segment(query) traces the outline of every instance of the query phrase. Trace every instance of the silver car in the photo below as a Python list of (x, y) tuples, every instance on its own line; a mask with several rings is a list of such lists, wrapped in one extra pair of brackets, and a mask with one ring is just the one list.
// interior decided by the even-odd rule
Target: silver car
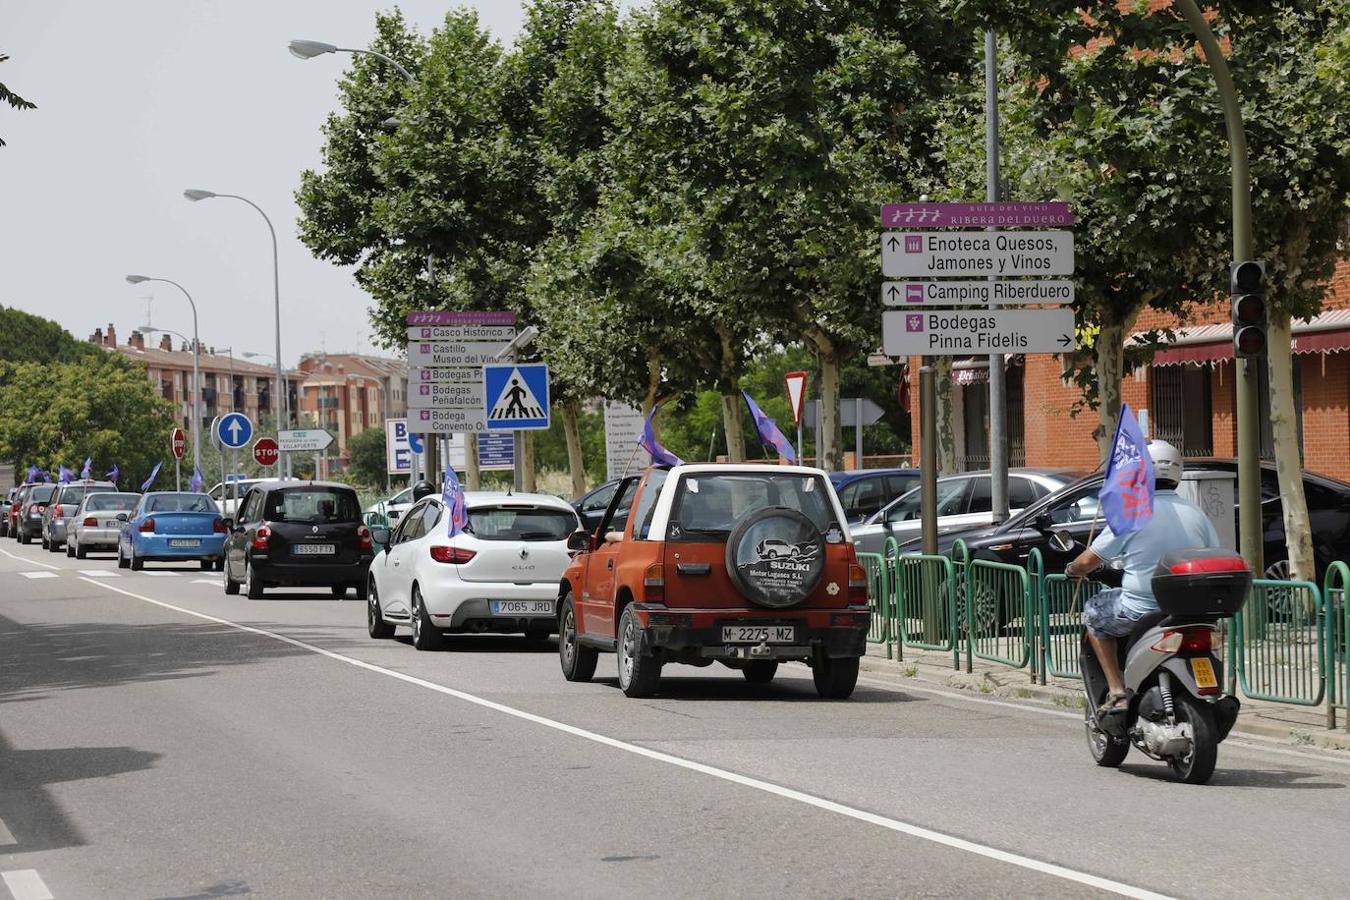
[(67, 528), (67, 556), (83, 560), (90, 551), (115, 551), (123, 525), (141, 497), (140, 493), (122, 492), (91, 492), (86, 495), (74, 515), (70, 517)]
[[(939, 530), (968, 527), (992, 523), (991, 475), (987, 470), (945, 476), (937, 480), (937, 510)], [(869, 518), (861, 525), (853, 526), (851, 531), (856, 551), (883, 555), (888, 537), (901, 544), (920, 535), (921, 488), (916, 487), (895, 500)], [(1010, 514), (1014, 514), (1043, 497), (1078, 479), (1082, 474), (1067, 469), (1010, 469), (1008, 488)]]
[(42, 548), (54, 553), (59, 552), (67, 537), (68, 522), (87, 494), (95, 492), (114, 492), (118, 490), (113, 482), (91, 480), (62, 484), (58, 486), (43, 514), (41, 537)]

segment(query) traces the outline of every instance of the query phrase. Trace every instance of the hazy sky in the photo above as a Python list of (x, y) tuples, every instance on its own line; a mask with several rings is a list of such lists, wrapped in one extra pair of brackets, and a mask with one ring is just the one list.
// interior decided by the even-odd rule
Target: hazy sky
[[(0, 109), (0, 228), (0, 303), (56, 319), (79, 339), (114, 321), (120, 341), (146, 319), (146, 296), (153, 295), (152, 324), (191, 334), (188, 303), (168, 284), (127, 285), (128, 272), (170, 278), (187, 287), (197, 304), (204, 344), (270, 354), (274, 345), (271, 249), (265, 224), (254, 210), (237, 200), (186, 201), (181, 192), (190, 187), (246, 196), (265, 210), (277, 228), (280, 251), (283, 355), (292, 366), (304, 351), (371, 351), (367, 295), (357, 288), (349, 271), (314, 259), (298, 239), (294, 195), (301, 170), (319, 165), (322, 121), (337, 104), (336, 80), (351, 57), (336, 54), (303, 61), (286, 52), (289, 39), (305, 38), (365, 47), (372, 37), (375, 11), (394, 5), (342, 0), (0, 0), (0, 50), (12, 58), (0, 66), (0, 81), (39, 106), (22, 113)], [(408, 21), (426, 34), (455, 6), (475, 6), (484, 22), (505, 44), (513, 39), (523, 18), (519, 0), (401, 0)]]

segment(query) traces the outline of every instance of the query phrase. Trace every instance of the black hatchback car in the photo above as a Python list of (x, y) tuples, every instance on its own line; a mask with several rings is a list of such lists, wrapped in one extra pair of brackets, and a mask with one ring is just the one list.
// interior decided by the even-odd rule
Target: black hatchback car
[(22, 544), (28, 544), (35, 538), (40, 537), (42, 529), (43, 517), (49, 503), (58, 486), (51, 484), (36, 484), (29, 487), (18, 495), (19, 506), (14, 523), (15, 528), (14, 537)]
[(368, 569), (375, 554), (370, 532), (363, 522), (357, 493), (347, 485), (323, 482), (267, 481), (254, 485), (241, 501), (237, 521), (225, 520), (231, 531), (225, 545), (224, 584), (226, 594), (237, 594), (244, 585), (250, 599), (262, 599), (265, 589), (280, 586), (330, 587), (334, 597), (341, 597), (352, 587), (362, 601), (366, 597)]

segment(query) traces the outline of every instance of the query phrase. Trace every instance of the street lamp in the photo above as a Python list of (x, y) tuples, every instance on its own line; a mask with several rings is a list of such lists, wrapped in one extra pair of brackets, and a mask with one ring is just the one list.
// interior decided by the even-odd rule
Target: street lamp
[(186, 289), (181, 285), (169, 279), (139, 275), (126, 275), (126, 281), (131, 284), (138, 284), (146, 282), (158, 282), (170, 284), (180, 290), (188, 301), (192, 311), (193, 327), (193, 398), (191, 432), (193, 447), (194, 465), (201, 466), (200, 443), (201, 403), (200, 358), (200, 343), (198, 331), (198, 318), (195, 303)]
[[(276, 375), (279, 398), (278, 402), (279, 422), (283, 425), (289, 425), (288, 393), (282, 366), (278, 247), (275, 229), (266, 213), (256, 204), (241, 195), (219, 193), (198, 189), (187, 189), (183, 192), (187, 200), (195, 202), (205, 199), (224, 198), (240, 200), (255, 209), (263, 218), (269, 230), (273, 247), (275, 342)], [(284, 453), (280, 455), (285, 459), (286, 475), (290, 474), (290, 457)]]
[(411, 82), (415, 79), (408, 70), (394, 59), (380, 52), (368, 49), (356, 48), (343, 48), (324, 42), (297, 39), (289, 42), (288, 47), (291, 54), (301, 59), (310, 59), (323, 54), (340, 52), (371, 55), (385, 62), (394, 68), (407, 80)]

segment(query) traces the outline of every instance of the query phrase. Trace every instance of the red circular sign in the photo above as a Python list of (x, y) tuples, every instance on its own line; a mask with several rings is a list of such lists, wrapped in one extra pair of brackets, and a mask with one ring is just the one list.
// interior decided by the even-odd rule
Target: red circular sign
[(181, 460), (185, 457), (186, 438), (184, 433), (181, 428), (176, 428), (172, 431), (171, 438), (171, 449), (175, 459)]
[(270, 467), (275, 465), (279, 458), (279, 447), (277, 441), (271, 438), (263, 437), (256, 441), (253, 448), (254, 460), (263, 467)]

